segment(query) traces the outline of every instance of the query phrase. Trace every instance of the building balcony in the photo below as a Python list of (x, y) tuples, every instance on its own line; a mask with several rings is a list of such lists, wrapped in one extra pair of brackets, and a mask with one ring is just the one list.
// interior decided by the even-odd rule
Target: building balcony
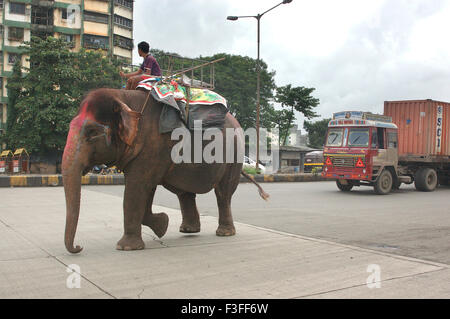
[(83, 46), (84, 48), (89, 49), (100, 49), (107, 50), (109, 49), (109, 45), (104, 43), (99, 43), (85, 42)]
[(54, 31), (54, 26), (52, 25), (35, 24), (31, 24), (31, 30), (34, 34), (34, 32), (43, 33), (53, 33)]
[(54, 0), (32, 0), (31, 3), (33, 6), (46, 7), (53, 7), (55, 3), (54, 4)]

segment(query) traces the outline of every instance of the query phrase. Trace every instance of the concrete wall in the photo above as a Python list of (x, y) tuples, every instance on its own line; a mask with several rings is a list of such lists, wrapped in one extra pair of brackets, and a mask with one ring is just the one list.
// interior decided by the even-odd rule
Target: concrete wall
[(85, 0), (84, 5), (84, 9), (88, 11), (92, 11), (102, 13), (108, 14), (109, 12), (109, 2), (105, 1), (101, 1)]
[(116, 14), (131, 20), (133, 20), (133, 12), (129, 9), (125, 8), (122, 6), (117, 6), (117, 4), (114, 8), (114, 14)]
[(125, 49), (120, 47), (114, 46), (113, 53), (114, 54), (123, 57), (132, 59), (132, 51), (130, 50)]
[(81, 0), (57, 0), (57, 2), (65, 3), (74, 4), (81, 5)]
[(88, 21), (84, 21), (84, 33), (102, 36), (108, 36), (108, 26), (107, 24), (99, 23)]
[(115, 34), (128, 38), (132, 39), (133, 38), (133, 34), (132, 30), (130, 30), (125, 28), (119, 27), (121, 26), (114, 25), (114, 29), (113, 30), (114, 34)]

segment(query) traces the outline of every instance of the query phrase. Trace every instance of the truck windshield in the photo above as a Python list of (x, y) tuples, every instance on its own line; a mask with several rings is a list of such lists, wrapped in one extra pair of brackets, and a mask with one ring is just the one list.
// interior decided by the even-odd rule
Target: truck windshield
[(367, 147), (369, 142), (369, 129), (367, 128), (352, 128), (350, 131), (349, 135), (348, 144), (349, 147)]
[(343, 129), (330, 129), (328, 133), (326, 146), (340, 146), (342, 145), (343, 135)]

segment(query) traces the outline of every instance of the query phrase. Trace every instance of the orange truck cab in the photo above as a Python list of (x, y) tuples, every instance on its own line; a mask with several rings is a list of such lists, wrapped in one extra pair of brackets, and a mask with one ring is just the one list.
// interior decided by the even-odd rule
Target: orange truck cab
[(372, 186), (377, 194), (386, 194), (402, 182), (410, 184), (413, 180), (409, 177), (397, 177), (398, 161), (398, 129), (390, 117), (366, 112), (348, 111), (333, 114), (333, 118), (329, 123), (324, 149), (324, 166), (322, 174), (325, 178), (335, 179), (339, 189), (343, 191), (349, 191), (355, 186), (367, 185)]

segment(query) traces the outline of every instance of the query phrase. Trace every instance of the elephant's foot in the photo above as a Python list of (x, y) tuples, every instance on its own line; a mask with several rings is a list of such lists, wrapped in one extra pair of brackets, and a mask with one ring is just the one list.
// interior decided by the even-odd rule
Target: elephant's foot
[(160, 238), (164, 236), (166, 232), (168, 227), (169, 219), (168, 215), (165, 213), (159, 213), (155, 214), (147, 214), (144, 218), (142, 224), (147, 226), (151, 228), (156, 235)]
[(119, 241), (117, 244), (116, 249), (119, 250), (131, 251), (132, 250), (141, 250), (145, 248), (145, 244), (140, 236), (124, 235)]
[(196, 233), (200, 232), (200, 224), (199, 222), (193, 223), (189, 223), (183, 222), (180, 227), (179, 231), (183, 233)]
[(219, 226), (216, 231), (216, 235), (219, 236), (232, 236), (236, 234), (236, 231), (234, 225), (219, 225)]

